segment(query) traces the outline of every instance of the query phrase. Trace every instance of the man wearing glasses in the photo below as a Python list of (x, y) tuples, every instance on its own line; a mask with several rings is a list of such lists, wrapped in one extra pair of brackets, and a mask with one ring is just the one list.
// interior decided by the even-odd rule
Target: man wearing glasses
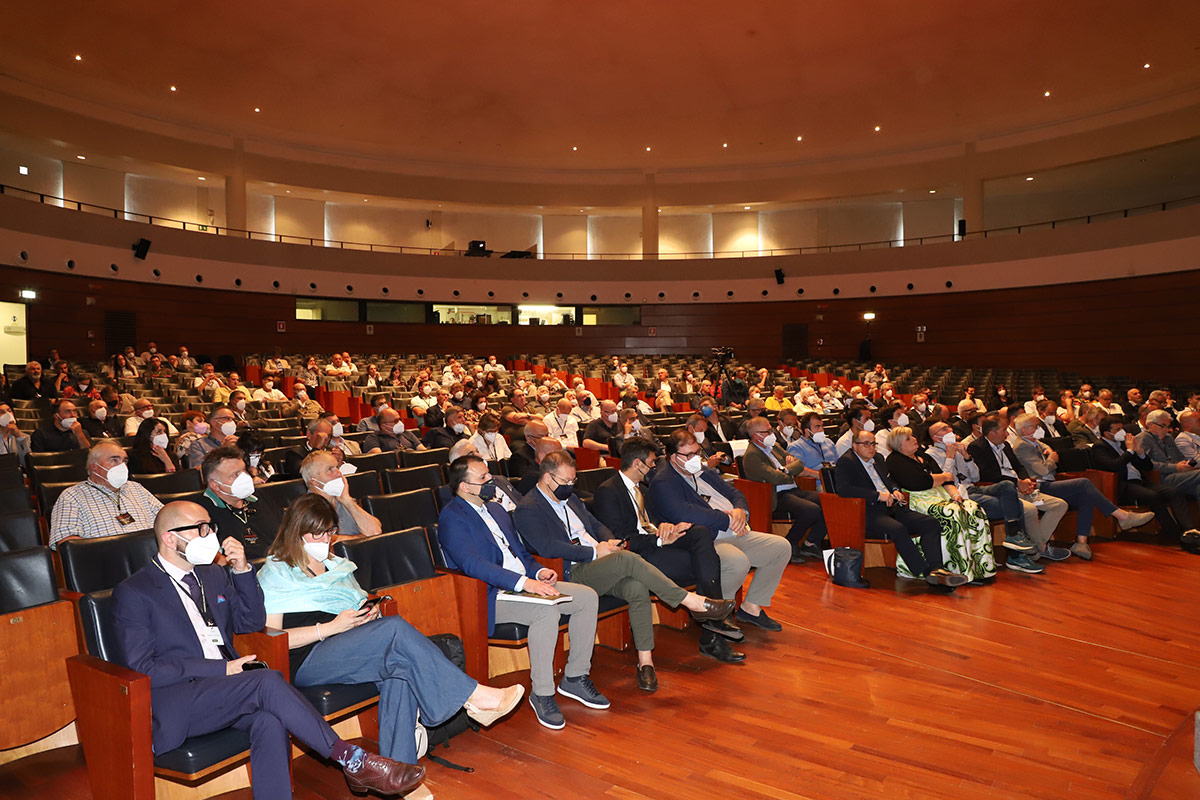
[(1162, 483), (1178, 491), (1200, 499), (1200, 471), (1194, 459), (1188, 459), (1179, 449), (1171, 428), (1172, 419), (1168, 412), (1160, 409), (1152, 411), (1146, 417), (1145, 431), (1137, 436), (1139, 443), (1153, 463), (1153, 467), (1160, 472)]
[[(151, 678), (154, 752), (162, 754), (178, 747), (188, 738), (232, 727), (249, 733), (252, 788), (255, 798), (291, 798), (289, 733), (312, 750), (342, 766), (351, 790), (398, 794), (410, 791), (422, 780), (424, 769), (387, 759), (341, 740), (306, 700), (278, 671), (256, 668), (255, 654), (239, 656), (233, 647), (233, 634), (262, 630), (266, 619), (263, 593), (240, 542), (231, 536), (219, 543), (217, 530), (202, 505), (177, 501), (162, 508), (155, 521), (158, 556), (114, 589), (114, 612), (120, 663)], [(230, 569), (212, 564), (223, 548)]]
[(219, 447), (234, 447), (237, 443), (237, 425), (233, 411), (227, 406), (221, 405), (211, 411), (204, 433), (207, 434), (192, 443), (188, 452), (188, 463), (198, 469), (203, 462), (206, 455)]
[[(872, 538), (885, 538), (893, 542), (899, 555), (915, 575), (923, 575), (929, 584), (954, 587), (967, 583), (967, 577), (944, 570), (940, 524), (933, 517), (910, 510), (905, 505), (905, 495), (891, 478), (883, 457), (876, 453), (876, 441), (873, 433), (865, 430), (854, 431), (850, 451), (838, 458), (835, 475), (836, 492), (839, 496), (864, 499), (866, 503), (866, 534)], [(912, 536), (919, 536), (920, 547), (913, 543)]]
[(753, 566), (756, 570), (743, 602), (735, 613), (736, 620), (771, 631), (782, 630), (781, 624), (767, 615), (765, 608), (769, 606), (791, 556), (791, 545), (784, 537), (752, 531), (749, 526), (749, 507), (744, 495), (725, 482), (719, 472), (705, 467), (700, 445), (690, 430), (683, 428), (672, 433), (666, 440), (667, 465), (659, 468), (651, 482), (646, 506), (653, 522), (702, 526), (712, 532), (721, 564), (722, 597), (731, 600)]

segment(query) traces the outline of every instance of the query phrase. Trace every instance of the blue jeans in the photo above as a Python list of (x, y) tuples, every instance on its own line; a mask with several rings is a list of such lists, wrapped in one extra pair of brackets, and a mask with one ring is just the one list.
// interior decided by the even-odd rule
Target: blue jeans
[(446, 721), (465, 703), (478, 684), (446, 659), (438, 647), (400, 616), (382, 618), (328, 638), (314, 647), (297, 672), (294, 683), (298, 686), (333, 684), (375, 683), (379, 688), (380, 753), (389, 758), (411, 764), (416, 763), (417, 757), (414, 733), (418, 709), (424, 724), (435, 725)]
[(1088, 537), (1090, 534), (1093, 512), (1097, 510), (1106, 515), (1110, 515), (1117, 510), (1116, 506), (1099, 492), (1091, 482), (1085, 478), (1077, 478), (1039, 483), (1039, 489), (1042, 493), (1057, 497), (1067, 502), (1070, 508), (1078, 511), (1076, 537)]
[(967, 497), (977, 503), (985, 512), (990, 520), (1002, 520), (1006, 522), (1021, 522), (1024, 516), (1024, 512), (1019, 498), (1017, 486), (1009, 481), (1001, 481), (982, 488), (971, 484), (967, 491)]

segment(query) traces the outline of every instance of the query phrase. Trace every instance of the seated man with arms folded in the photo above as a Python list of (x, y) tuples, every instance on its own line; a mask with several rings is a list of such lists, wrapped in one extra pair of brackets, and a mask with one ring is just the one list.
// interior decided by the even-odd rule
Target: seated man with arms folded
[(514, 521), (520, 534), (541, 557), (564, 560), (564, 577), (591, 588), (598, 594), (609, 594), (625, 600), (629, 606), (629, 617), (638, 660), (636, 672), (639, 690), (655, 692), (658, 684), (652, 657), (654, 638), (650, 590), (671, 607), (685, 606), (700, 622), (726, 618), (732, 611), (732, 601), (707, 599), (681, 588), (638, 555), (622, 549), (622, 541), (612, 537), (612, 533), (590, 513), (574, 492), (576, 472), (574, 458), (568, 453), (560, 451), (545, 455), (539, 466), (540, 477), (535, 488), (521, 500), (514, 515)]
[[(940, 525), (931, 517), (911, 510), (903, 505), (904, 493), (890, 475), (884, 458), (876, 453), (876, 439), (869, 431), (854, 431), (851, 451), (840, 457), (837, 463), (835, 479), (837, 495), (866, 500), (866, 533), (869, 538), (884, 538), (893, 542), (897, 552), (898, 563), (903, 562), (909, 575), (926, 580), (929, 584), (956, 587), (968, 582), (968, 577), (945, 570), (942, 553)], [(915, 535), (920, 538), (920, 547), (912, 541)]]
[(336, 512), (338, 532), (343, 536), (375, 536), (383, 531), (380, 520), (364, 510), (350, 494), (349, 486), (340, 469), (339, 461), (330, 450), (318, 450), (307, 454), (300, 467), (299, 474), (309, 491), (322, 497), (329, 502)]
[(1147, 479), (1153, 467), (1153, 462), (1144, 451), (1139, 437), (1129, 437), (1123, 429), (1124, 417), (1116, 415), (1106, 415), (1100, 422), (1101, 442), (1093, 447), (1091, 454), (1092, 463), (1096, 468), (1112, 472), (1117, 476), (1117, 498), (1119, 503), (1149, 507), (1159, 521), (1161, 534), (1177, 541), (1182, 533), (1197, 534), (1194, 519), (1189, 506), (1189, 495), (1165, 483), (1150, 484)]
[[(571, 646), (562, 681), (556, 690), (595, 709), (608, 709), (609, 701), (596, 689), (589, 676), (597, 621), (598, 593), (585, 585), (560, 581), (556, 572), (537, 563), (522, 544), (509, 515), (496, 503), (488, 501), (494, 496), (495, 483), (488, 474), (486, 462), (469, 454), (450, 463), (449, 486), (454, 497), (442, 510), (438, 519), (439, 533), (447, 565), (487, 584), (488, 635), (493, 634), (497, 623), (511, 622), (527, 626), (531, 681), (530, 703), (541, 725), (561, 730), (566, 722), (554, 698), (553, 656), (557, 644), (560, 613), (568, 615)], [(501, 592), (529, 594), (546, 598), (568, 597), (568, 601), (552, 604), (507, 599)]]
[(1023, 414), (1018, 417), (1014, 425), (1018, 438), (1013, 449), (1017, 458), (1029, 474), (1037, 480), (1039, 491), (1067, 501), (1069, 508), (1078, 511), (1076, 534), (1076, 543), (1072, 545), (1071, 552), (1078, 557), (1090, 561), (1093, 555), (1088, 542), (1094, 510), (1116, 518), (1123, 531), (1146, 524), (1155, 517), (1151, 512), (1132, 513), (1119, 508), (1101, 494), (1087, 478), (1061, 480), (1055, 479), (1059, 454), (1041, 442), (1046, 430), (1042, 419), (1035, 414)]
[(498, 415), (489, 411), (481, 416), (475, 433), (470, 440), (475, 446), (480, 456), (489, 461), (500, 461), (508, 459), (513, 455), (506, 440), (500, 434), (500, 419)]
[(820, 560), (827, 531), (818, 493), (812, 491), (799, 489), (794, 478), (805, 471), (804, 462), (788, 454), (779, 443), (766, 418), (754, 418), (747, 422), (747, 433), (751, 442), (743, 457), (744, 477), (749, 480), (772, 484), (772, 512), (781, 510), (789, 514), (793, 521), (786, 538), (791, 545), (791, 563), (804, 563), (806, 559)]
[[(346, 534), (331, 506), (311, 494), (295, 500), (284, 515), (279, 532), (257, 577), (264, 594), (267, 626), (287, 632), (293, 685), (302, 687), (335, 684), (375, 683), (379, 689), (379, 748), (382, 755), (403, 763), (415, 763), (418, 756), (414, 731), (418, 716), (425, 725), (442, 724), (463, 707), (479, 724), (490, 725), (513, 710), (524, 695), (523, 685), (499, 689), (477, 683), (449, 661), (435, 645), (400, 616), (382, 617), (380, 607), (362, 608), (368, 596), (354, 578), (355, 563), (332, 554), (329, 550), (335, 536)], [(433, 796), (428, 790), (407, 795), (410, 800)]]
[[(627, 444), (622, 450), (620, 471), (596, 488), (594, 505), (596, 518), (611, 531), (615, 537), (628, 543), (628, 548), (680, 586), (696, 585), (697, 594), (715, 600), (722, 600), (721, 576), (723, 567), (711, 533), (705, 528), (687, 523), (652, 523), (646, 509), (645, 498), (649, 477), (655, 469), (658, 456), (648, 442), (635, 441)], [(724, 663), (737, 663), (745, 660), (745, 655), (730, 648), (726, 640), (741, 641), (745, 635), (726, 619), (701, 621), (699, 651)]]
[(748, 505), (743, 494), (725, 482), (718, 472), (705, 469), (700, 446), (689, 431), (682, 429), (673, 432), (666, 440), (667, 465), (660, 467), (651, 482), (648, 498), (650, 518), (674, 524), (686, 523), (707, 528), (715, 539), (715, 547), (722, 560), (722, 597), (732, 600), (752, 567), (756, 568), (755, 575), (736, 614), (737, 620), (771, 631), (782, 630), (782, 625), (767, 615), (765, 608), (769, 606), (791, 556), (791, 545), (782, 537), (750, 530)]
[(824, 491), (820, 470), (826, 467), (834, 467), (838, 457), (835, 445), (825, 433), (821, 416), (815, 412), (807, 412), (799, 419), (799, 430), (800, 436), (792, 441), (786, 448), (787, 454), (800, 460), (805, 467), (796, 475), (815, 478), (820, 491)]
[(324, 411), (323, 407), (311, 397), (309, 389), (305, 384), (298, 384), (294, 386), (293, 399), (283, 405), (280, 412), (283, 418), (298, 417), (304, 424), (320, 416)]
[(528, 405), (528, 401), (524, 389), (519, 387), (514, 387), (509, 394), (509, 402), (503, 405), (500, 412), (502, 423), (501, 432), (507, 436), (514, 442), (524, 436), (524, 430), (526, 425), (537, 418)]
[(128, 480), (129, 473), (126, 453), (120, 445), (111, 441), (101, 441), (92, 447), (87, 458), (87, 479), (63, 491), (54, 504), (51, 515), (49, 546), (55, 550), (62, 540), (72, 538), (97, 538), (153, 528), (155, 516), (163, 504), (140, 484)]
[[(177, 748), (188, 738), (233, 727), (249, 734), (252, 791), (256, 800), (291, 798), (291, 735), (318, 754), (341, 765), (351, 791), (402, 795), (417, 787), (425, 775), (423, 767), (398, 763), (341, 740), (301, 694), (273, 669), (242, 670), (256, 655), (239, 656), (233, 648), (233, 634), (260, 631), (266, 622), (263, 594), (240, 543), (230, 536), (219, 542), (217, 529), (202, 506), (178, 501), (163, 508), (153, 525), (159, 550), (154, 560), (117, 586), (113, 593), (119, 663), (150, 677), (153, 748), (157, 754)], [(212, 564), (223, 548), (230, 570)]]
[(79, 449), (86, 449), (90, 447), (90, 442), (77, 418), (77, 410), (74, 402), (66, 398), (53, 402), (54, 413), (52, 417), (35, 430), (31, 437), (31, 451), (36, 452), (64, 452)]
[(87, 405), (87, 414), (79, 421), (86, 435), (91, 439), (116, 438), (124, 436), (123, 427), (119, 425), (117, 416), (110, 413), (106, 401), (99, 399), (90, 401)]
[(379, 416), (380, 429), (367, 435), (362, 444), (362, 448), (365, 454), (369, 455), (382, 452), (391, 452), (401, 450), (425, 450), (425, 446), (412, 431), (405, 430), (400, 421), (400, 415), (395, 409), (385, 408)]
[[(458, 441), (468, 439), (470, 435), (465, 419), (464, 411), (460, 406), (450, 405), (444, 412), (444, 423), (439, 427), (433, 427), (429, 428), (422, 442), (426, 448), (431, 449), (448, 448)], [(426, 415), (428, 420), (430, 415)]]

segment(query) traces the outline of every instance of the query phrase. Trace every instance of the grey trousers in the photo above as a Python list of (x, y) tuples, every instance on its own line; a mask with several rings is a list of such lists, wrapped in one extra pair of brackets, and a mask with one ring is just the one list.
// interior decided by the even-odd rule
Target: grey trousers
[(528, 626), (528, 643), (532, 692), (541, 696), (554, 696), (553, 657), (557, 642), (560, 614), (569, 615), (568, 632), (570, 636), (570, 650), (564, 673), (566, 677), (580, 677), (590, 673), (591, 659), (595, 638), (598, 596), (594, 590), (581, 584), (559, 581), (555, 587), (563, 594), (571, 597), (569, 602), (553, 605), (496, 599), (495, 623), (516, 623)]
[(618, 597), (626, 601), (635, 648), (639, 651), (653, 650), (654, 645), (653, 616), (650, 592), (654, 593), (671, 607), (678, 607), (687, 596), (687, 591), (670, 580), (657, 568), (645, 561), (640, 555), (627, 551), (621, 551), (590, 562), (575, 563), (571, 569), (571, 580), (593, 588), (597, 594), (606, 594)]
[(715, 548), (721, 560), (721, 574), (722, 594), (724, 599), (733, 599), (752, 567), (757, 570), (743, 601), (760, 606), (769, 606), (792, 554), (790, 541), (780, 535), (750, 531), (741, 536), (722, 536), (716, 540)]
[[(1041, 507), (1021, 497), (1021, 502), (1024, 513), (1025, 531), (1041, 551), (1044, 549), (1058, 525), (1069, 509), (1068, 503), (1062, 499), (1040, 492), (1039, 497), (1043, 502)], [(1040, 509), (1042, 513), (1040, 520), (1038, 513)]]

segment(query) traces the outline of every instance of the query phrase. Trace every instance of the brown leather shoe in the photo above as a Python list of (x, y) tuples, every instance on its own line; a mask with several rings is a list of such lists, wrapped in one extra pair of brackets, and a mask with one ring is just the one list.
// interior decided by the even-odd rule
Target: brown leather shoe
[(637, 678), (637, 685), (640, 690), (652, 693), (656, 691), (658, 687), (658, 683), (655, 669), (653, 665), (640, 665), (636, 668)]
[(690, 611), (693, 618), (700, 622), (721, 620), (726, 618), (731, 614), (734, 609), (734, 601), (730, 600), (716, 600), (706, 597), (704, 611)]
[(364, 763), (356, 773), (345, 772), (345, 777), (350, 790), (357, 794), (364, 794), (371, 791), (381, 795), (401, 795), (409, 793), (421, 783), (425, 775), (424, 767), (395, 761), (374, 753), (367, 753)]

